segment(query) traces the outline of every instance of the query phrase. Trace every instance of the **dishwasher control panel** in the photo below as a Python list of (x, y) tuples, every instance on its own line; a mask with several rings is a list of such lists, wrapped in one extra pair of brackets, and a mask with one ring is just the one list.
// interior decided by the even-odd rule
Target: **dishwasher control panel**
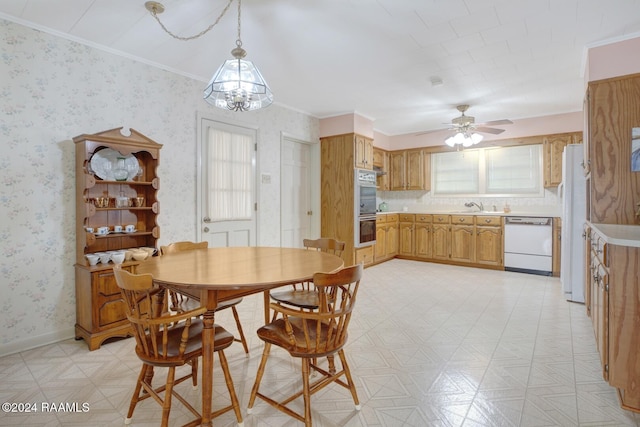
[(505, 217), (505, 224), (518, 224), (541, 225), (551, 225), (553, 219), (546, 217), (543, 218), (539, 217)]

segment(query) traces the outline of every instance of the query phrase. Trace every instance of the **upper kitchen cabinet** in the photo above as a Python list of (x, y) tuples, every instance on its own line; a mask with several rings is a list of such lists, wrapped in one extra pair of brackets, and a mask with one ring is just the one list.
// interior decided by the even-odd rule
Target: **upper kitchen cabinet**
[(562, 181), (562, 154), (565, 147), (570, 144), (578, 144), (582, 142), (582, 138), (581, 133), (565, 133), (567, 134), (548, 135), (543, 138), (543, 165), (544, 187), (557, 187)]
[(410, 150), (404, 150), (394, 151), (389, 153), (390, 174), (389, 185), (389, 190), (430, 190), (430, 176), (431, 172), (430, 155), (426, 150), (420, 149), (412, 149)]
[(374, 158), (373, 139), (360, 135), (355, 134), (355, 168), (373, 170), (374, 162)]
[(373, 152), (373, 160), (374, 169), (377, 173), (377, 189), (380, 191), (384, 191), (389, 190), (389, 176), (387, 172), (389, 169), (389, 157), (388, 153), (384, 150), (374, 147)]
[(589, 188), (587, 196), (589, 203), (588, 210), (591, 222), (596, 223), (623, 224), (637, 224), (640, 219), (636, 214), (640, 200), (640, 171), (633, 171), (631, 163), (632, 151), (632, 129), (640, 127), (640, 73), (625, 76), (590, 82), (588, 88), (588, 139)]

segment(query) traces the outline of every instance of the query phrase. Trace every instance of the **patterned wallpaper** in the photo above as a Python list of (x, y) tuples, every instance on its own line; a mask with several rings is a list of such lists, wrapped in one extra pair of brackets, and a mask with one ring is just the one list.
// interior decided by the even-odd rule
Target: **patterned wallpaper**
[(74, 270), (75, 246), (74, 223), (75, 219), (74, 150), (71, 138), (84, 133), (94, 133), (118, 127), (133, 128), (163, 145), (160, 164), (161, 244), (175, 240), (195, 239), (196, 190), (195, 179), (196, 151), (196, 113), (200, 112), (214, 119), (258, 128), (258, 173), (272, 174), (271, 184), (259, 187), (259, 202), (258, 245), (279, 246), (279, 218), (279, 190), (280, 136), (282, 132), (309, 141), (318, 141), (319, 124), (317, 119), (275, 104), (262, 111), (241, 114), (212, 109), (202, 99), (203, 83), (91, 47), (0, 19), (0, 143), (3, 153), (0, 159), (0, 218), (0, 319), (4, 327), (0, 331), (0, 356), (73, 336), (75, 320)]

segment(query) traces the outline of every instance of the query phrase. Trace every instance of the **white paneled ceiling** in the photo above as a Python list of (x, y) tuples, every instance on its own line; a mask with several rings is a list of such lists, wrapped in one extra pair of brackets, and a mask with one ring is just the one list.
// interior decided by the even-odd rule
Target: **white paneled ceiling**
[[(242, 0), (242, 40), (248, 56), (259, 68), (272, 89), (277, 102), (321, 118), (354, 112), (374, 120), (374, 127), (385, 134), (396, 135), (438, 129), (458, 115), (455, 105), (471, 104), (468, 114), (475, 116), (477, 122), (501, 119), (516, 119), (579, 111), (582, 107), (585, 51), (589, 47), (640, 36), (640, 0), (258, 0)], [(145, 0), (0, 0), (0, 17), (145, 61), (200, 80), (205, 84), (235, 46), (237, 18), (237, 0), (214, 29), (196, 41), (178, 41), (165, 34), (144, 7)], [(170, 30), (182, 36), (196, 34), (213, 22), (227, 4), (227, 0), (163, 0), (166, 11), (159, 16)], [(443, 85), (432, 86), (431, 77), (441, 77)]]

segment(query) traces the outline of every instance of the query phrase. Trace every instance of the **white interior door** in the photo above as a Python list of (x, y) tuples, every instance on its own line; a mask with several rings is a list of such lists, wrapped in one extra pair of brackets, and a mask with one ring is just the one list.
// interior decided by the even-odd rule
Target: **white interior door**
[(310, 144), (283, 136), (281, 144), (281, 246), (286, 247), (302, 247), (302, 241), (306, 238), (312, 238), (312, 215), (311, 164), (311, 148)]
[(256, 186), (255, 182), (256, 170), (256, 130), (228, 124), (201, 117), (199, 117), (198, 133), (200, 157), (198, 164), (198, 240), (208, 241), (210, 247), (242, 246), (256, 246)]

